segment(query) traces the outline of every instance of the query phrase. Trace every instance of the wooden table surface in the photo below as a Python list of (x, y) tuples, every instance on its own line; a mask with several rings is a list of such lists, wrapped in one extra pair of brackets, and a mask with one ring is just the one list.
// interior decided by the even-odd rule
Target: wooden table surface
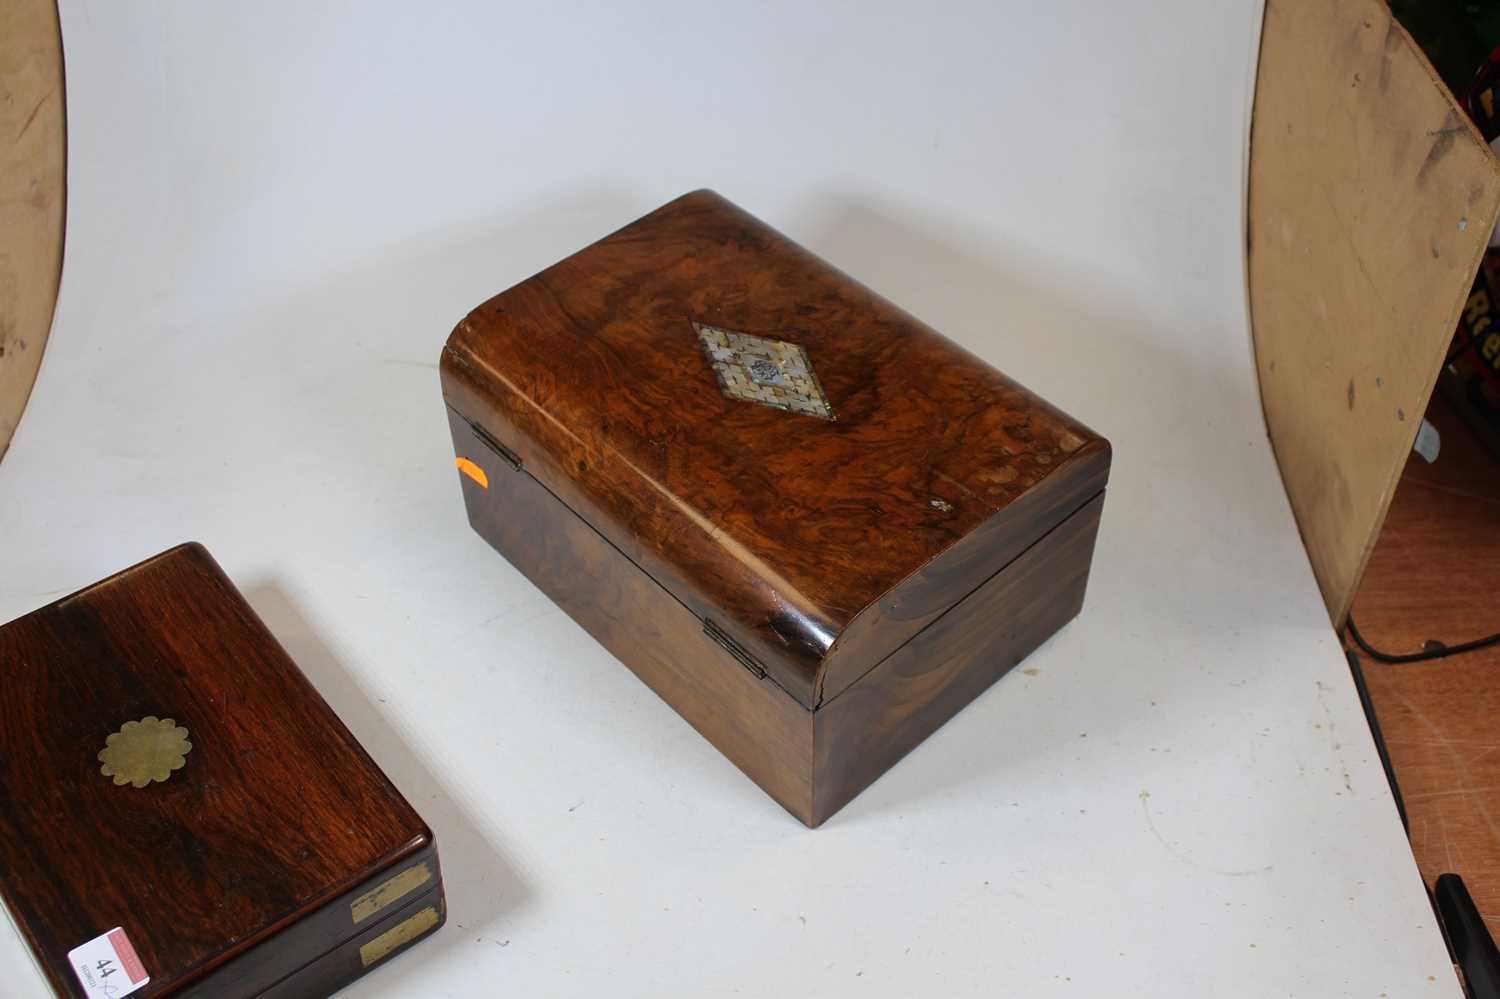
[[(1360, 657), (1407, 811), (1412, 848), (1428, 885), (1442, 872), (1461, 874), (1494, 935), (1500, 936), (1500, 735), (1494, 724), (1500, 713), (1500, 646), (1445, 659), (1394, 666)], [(1435, 396), (1427, 416), (1442, 434), (1441, 452), (1435, 464), (1411, 455), (1354, 605), (1353, 616), (1367, 642), (1384, 652), (1418, 652), (1430, 638), (1453, 645), (1500, 630), (1500, 615), (1495, 598), (1500, 582), (1500, 465), (1468, 432), (1448, 401)]]

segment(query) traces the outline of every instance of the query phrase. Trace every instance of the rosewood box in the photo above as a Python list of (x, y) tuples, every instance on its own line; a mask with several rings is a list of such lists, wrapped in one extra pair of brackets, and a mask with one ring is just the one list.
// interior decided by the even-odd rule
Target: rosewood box
[(327, 995), (436, 929), (445, 919), (444, 899), (433, 835), (287, 656), (204, 548), (182, 545), (0, 628), (0, 659), (6, 694), (0, 701), (0, 885), (10, 916), (58, 996), (309, 997)]
[(441, 357), (441, 376), (467, 513), (473, 527), (778, 802), (810, 827), (824, 821), (1076, 614), (1081, 608), (1110, 462), (1108, 441), (711, 191), (690, 193), (491, 299), (458, 323)]

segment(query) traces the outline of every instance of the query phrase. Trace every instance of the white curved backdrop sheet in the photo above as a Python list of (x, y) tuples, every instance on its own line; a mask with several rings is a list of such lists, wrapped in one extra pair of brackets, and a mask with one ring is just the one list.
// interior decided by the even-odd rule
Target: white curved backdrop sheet
[[(0, 619), (10, 619), (186, 538), (206, 543), (319, 688), (437, 830), (451, 909), (444, 931), (350, 989), (357, 996), (1454, 996), (1458, 990), (1281, 487), (1258, 406), (1243, 293), (1242, 170), (1260, 13), (1254, 0), (1215, 4), (611, 3), (514, 5), (63, 2), (70, 156), (66, 266), (54, 332), (29, 410), (0, 472)], [(819, 830), (801, 828), (466, 527), (435, 367), (446, 332), (473, 305), (680, 193), (710, 185), (1113, 439), (1116, 460), (1084, 614)], [(0, 964), (27, 968), (20, 939), (0, 930)]]

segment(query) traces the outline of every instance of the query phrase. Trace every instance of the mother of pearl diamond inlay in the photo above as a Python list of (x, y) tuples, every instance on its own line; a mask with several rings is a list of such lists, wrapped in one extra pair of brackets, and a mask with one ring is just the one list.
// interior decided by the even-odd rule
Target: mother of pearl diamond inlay
[(692, 322), (724, 395), (732, 399), (746, 401), (829, 420), (836, 419), (803, 347), (783, 341), (766, 338)]

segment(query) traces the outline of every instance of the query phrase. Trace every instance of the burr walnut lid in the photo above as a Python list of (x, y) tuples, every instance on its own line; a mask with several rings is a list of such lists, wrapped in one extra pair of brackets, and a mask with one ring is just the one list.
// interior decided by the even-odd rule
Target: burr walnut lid
[(711, 191), (690, 193), (504, 292), (472, 311), (451, 335), (441, 361), (446, 403), (664, 587), (762, 665), (769, 676), (809, 709), (834, 696), (1104, 488), (1110, 462), (1108, 442), (984, 362)]

